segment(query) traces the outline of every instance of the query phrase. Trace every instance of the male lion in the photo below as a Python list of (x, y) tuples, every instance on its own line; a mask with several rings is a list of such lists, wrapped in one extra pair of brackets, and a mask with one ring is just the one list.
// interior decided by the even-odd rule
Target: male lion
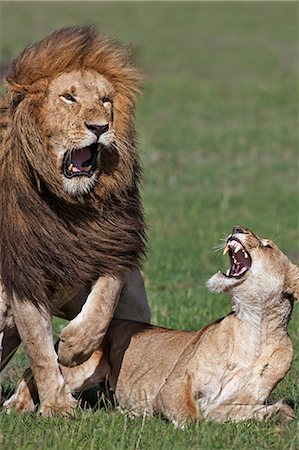
[[(287, 327), (291, 314), (294, 300), (299, 298), (299, 269), (278, 248), (273, 242), (258, 237), (244, 227), (237, 226), (227, 240), (225, 252), (230, 255), (230, 268), (226, 275), (219, 271), (208, 281), (208, 287), (215, 292), (226, 291), (231, 296), (233, 311), (225, 317), (198, 331), (180, 331), (151, 326), (147, 324), (113, 319), (100, 348), (84, 363), (72, 368), (61, 367), (67, 384), (72, 391), (84, 390), (102, 381), (106, 378), (120, 405), (132, 415), (161, 413), (178, 426), (183, 426), (187, 420), (203, 417), (220, 422), (227, 420), (239, 421), (253, 418), (266, 419), (279, 411), (284, 419), (292, 419), (293, 410), (281, 400), (271, 405), (264, 403), (277, 383), (284, 378), (290, 367), (292, 359), (292, 345), (287, 332)], [(14, 395), (4, 406), (9, 410), (14, 407), (20, 411), (33, 411), (36, 392), (31, 373), (27, 370)]]
[(125, 49), (115, 42), (104, 38), (91, 27), (73, 27), (57, 31), (45, 39), (23, 50), (13, 63), (11, 73), (6, 77), (7, 91), (1, 102), (0, 193), (0, 265), (1, 269), (0, 324), (1, 349), (0, 369), (4, 367), (22, 340), (28, 355), (41, 402), (41, 414), (49, 416), (56, 412), (64, 414), (71, 411), (75, 402), (61, 375), (52, 339), (51, 314), (73, 320), (61, 331), (61, 341), (58, 352), (60, 361), (67, 366), (83, 361), (99, 346), (113, 315), (138, 320), (149, 321), (149, 310), (143, 283), (139, 269), (145, 250), (145, 235), (143, 214), (139, 193), (140, 168), (135, 142), (134, 116), (135, 98), (140, 77)]

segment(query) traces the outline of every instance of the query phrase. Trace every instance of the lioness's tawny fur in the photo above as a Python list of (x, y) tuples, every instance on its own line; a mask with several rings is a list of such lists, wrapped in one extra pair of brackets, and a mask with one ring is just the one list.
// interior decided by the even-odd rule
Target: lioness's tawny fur
[[(84, 360), (98, 347), (121, 297), (118, 316), (149, 320), (149, 311), (143, 284), (138, 271), (145, 251), (145, 235), (143, 213), (139, 193), (140, 166), (135, 141), (134, 115), (135, 101), (140, 76), (125, 48), (113, 41), (104, 38), (91, 26), (59, 30), (43, 40), (26, 48), (14, 61), (11, 72), (7, 76), (7, 90), (1, 102), (0, 187), (0, 269), (1, 287), (0, 308), (1, 368), (5, 365), (19, 343), (19, 335), (24, 343), (38, 387), (42, 414), (49, 415), (58, 410), (64, 413), (72, 409), (74, 402), (61, 376), (52, 340), (51, 313), (74, 320), (62, 331), (59, 352), (60, 361), (67, 365)], [(128, 301), (127, 288), (134, 295)], [(131, 282), (141, 289), (130, 288)]]
[[(287, 328), (295, 299), (299, 297), (299, 270), (271, 241), (257, 237), (247, 229), (237, 226), (228, 238), (225, 252), (229, 252), (231, 265), (227, 275), (218, 272), (208, 282), (209, 289), (217, 292), (225, 291), (230, 295), (233, 307), (230, 314), (198, 331), (178, 331), (136, 322), (113, 320), (100, 347), (88, 361), (72, 369), (61, 367), (68, 386), (73, 392), (86, 389), (106, 379), (114, 392), (119, 405), (132, 415), (161, 413), (175, 424), (181, 426), (190, 419), (205, 418), (221, 422), (228, 420), (238, 421), (253, 418), (266, 419), (279, 411), (285, 420), (293, 417), (293, 410), (281, 400), (273, 404), (264, 404), (270, 393), (279, 381), (283, 379), (290, 367), (292, 359), (292, 345), (287, 332)], [(5, 405), (8, 410), (15, 407), (20, 411), (34, 411), (35, 388), (31, 373), (27, 371), (15, 394)]]

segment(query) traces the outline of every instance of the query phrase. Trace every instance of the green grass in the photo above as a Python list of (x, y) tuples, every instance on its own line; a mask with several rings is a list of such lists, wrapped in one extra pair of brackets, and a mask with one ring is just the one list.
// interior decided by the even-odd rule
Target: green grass
[[(298, 198), (298, 63), (298, 4), (294, 2), (226, 3), (60, 3), (1, 2), (1, 60), (5, 61), (12, 58), (24, 46), (61, 26), (77, 23), (94, 22), (108, 34), (134, 46), (138, 63), (148, 75), (137, 113), (140, 146), (145, 174), (143, 193), (150, 238), (149, 256), (144, 270), (154, 323), (171, 327), (196, 329), (227, 313), (231, 307), (225, 295), (212, 295), (206, 292), (205, 282), (215, 271), (225, 266), (225, 260), (212, 250), (236, 223), (246, 225), (260, 235), (275, 239), (281, 248), (295, 263), (299, 261)], [(294, 449), (299, 447), (299, 387), (299, 313), (296, 305), (289, 330), (294, 346), (294, 360), (292, 368), (285, 380), (275, 389), (271, 399), (284, 397), (295, 402), (296, 420), (289, 424), (251, 422), (240, 424), (199, 423), (181, 432), (160, 417), (130, 420), (113, 410), (78, 411), (74, 418), (46, 421), (36, 416), (15, 417), (0, 413), (0, 438), (3, 449), (187, 449)], [(18, 375), (26, 363), (24, 352), (20, 350), (3, 375), (5, 386), (14, 387)], [(56, 334), (61, 323), (55, 320)]]

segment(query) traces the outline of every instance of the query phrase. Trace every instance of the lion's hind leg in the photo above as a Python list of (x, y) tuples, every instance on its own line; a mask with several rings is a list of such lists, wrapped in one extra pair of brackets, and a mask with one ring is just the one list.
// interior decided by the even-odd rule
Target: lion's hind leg
[[(21, 341), (19, 335), (15, 326), (11, 326), (13, 327), (5, 328), (0, 334), (0, 371), (2, 371), (8, 363), (18, 348)], [(0, 400), (2, 400), (2, 386), (0, 386)]]
[(21, 342), (18, 332), (15, 326), (8, 328), (4, 329), (0, 334), (0, 372), (6, 366), (18, 348)]

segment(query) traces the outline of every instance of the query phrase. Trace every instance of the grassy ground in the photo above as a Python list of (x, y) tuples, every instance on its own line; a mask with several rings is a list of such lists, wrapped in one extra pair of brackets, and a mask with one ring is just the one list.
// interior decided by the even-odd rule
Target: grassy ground
[[(196, 329), (227, 313), (231, 307), (225, 295), (214, 296), (206, 292), (204, 281), (217, 270), (224, 268), (226, 262), (213, 251), (220, 238), (227, 235), (235, 223), (245, 224), (262, 236), (273, 238), (294, 261), (299, 263), (298, 230), (298, 102), (297, 79), (298, 59), (297, 20), (298, 4), (287, 2), (269, 3), (121, 3), (1, 2), (1, 60), (5, 61), (12, 58), (23, 46), (61, 26), (77, 23), (94, 22), (110, 35), (134, 46), (139, 64), (149, 76), (137, 113), (140, 147), (146, 176), (143, 188), (145, 209), (149, 225), (150, 249), (144, 273), (155, 323), (171, 327)], [(267, 423), (224, 424), (200, 423), (183, 431), (175, 430), (172, 425), (160, 418), (130, 420), (111, 409), (106, 410), (78, 412), (75, 418), (47, 421), (35, 416), (13, 417), (0, 413), (0, 438), (3, 449), (184, 449), (188, 448), (217, 449), (294, 449), (299, 447), (298, 409), (299, 393), (299, 314), (297, 305), (289, 329), (295, 351), (292, 369), (286, 378), (274, 391), (272, 399), (284, 397), (295, 402), (297, 420), (288, 425), (280, 424), (273, 420)], [(26, 364), (24, 353), (20, 351), (3, 375), (6, 387), (14, 387), (17, 375)], [(56, 333), (61, 323), (57, 321), (55, 325)]]

